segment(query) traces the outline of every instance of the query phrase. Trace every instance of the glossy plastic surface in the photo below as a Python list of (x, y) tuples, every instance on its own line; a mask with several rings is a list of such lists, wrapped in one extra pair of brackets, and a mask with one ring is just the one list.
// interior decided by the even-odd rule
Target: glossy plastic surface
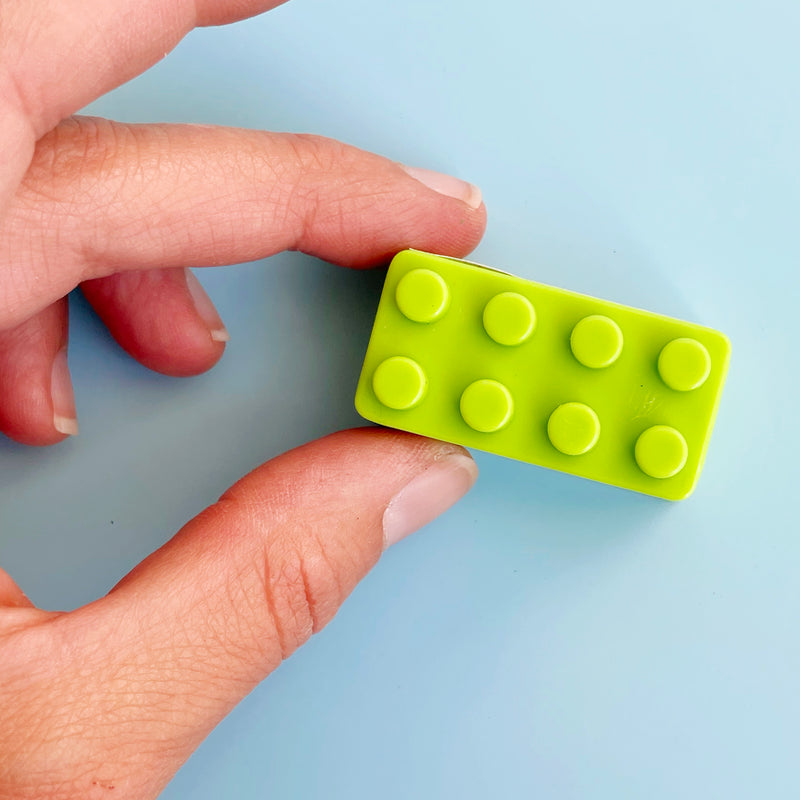
[(386, 280), (356, 394), (357, 411), (371, 421), (480, 449), (671, 500), (683, 499), (693, 490), (703, 464), (729, 363), (730, 343), (723, 334), (701, 326), (533, 282), (462, 261), (407, 250), (394, 258)]

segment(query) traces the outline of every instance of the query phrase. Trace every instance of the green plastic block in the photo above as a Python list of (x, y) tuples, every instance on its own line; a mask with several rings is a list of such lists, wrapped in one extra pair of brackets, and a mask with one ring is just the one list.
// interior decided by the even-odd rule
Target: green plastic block
[(670, 500), (684, 499), (693, 490), (704, 459), (729, 362), (730, 343), (722, 333), (694, 324), (525, 280), (464, 261), (406, 250), (395, 257), (389, 269), (356, 394), (356, 408), (363, 417), (380, 424), (487, 451)]

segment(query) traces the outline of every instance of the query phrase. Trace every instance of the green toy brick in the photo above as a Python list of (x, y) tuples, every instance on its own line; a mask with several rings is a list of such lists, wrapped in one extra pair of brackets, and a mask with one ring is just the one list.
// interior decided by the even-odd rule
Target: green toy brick
[(356, 394), (356, 408), (363, 417), (380, 424), (479, 449), (670, 500), (684, 499), (693, 490), (704, 460), (730, 358), (730, 343), (722, 333), (705, 327), (537, 283), (455, 259), (406, 250), (395, 257), (388, 272)]

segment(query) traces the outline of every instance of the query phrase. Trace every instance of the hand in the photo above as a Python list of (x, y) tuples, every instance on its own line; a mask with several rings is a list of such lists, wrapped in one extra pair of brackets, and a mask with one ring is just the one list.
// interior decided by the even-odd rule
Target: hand
[[(87, 102), (153, 64), (195, 25), (220, 24), (279, 5), (273, 0), (49, 0), (21, 0), (0, 6), (0, 430), (23, 443), (51, 444), (78, 430), (67, 362), (67, 292), (79, 285), (120, 345), (143, 364), (168, 374), (187, 375), (206, 370), (221, 356), (227, 337), (223, 323), (186, 267), (254, 260), (291, 247), (348, 266), (376, 265), (406, 246), (463, 256), (478, 242), (486, 220), (478, 190), (455, 179), (415, 170), (322, 138), (192, 126), (130, 125), (68, 117)], [(35, 609), (6, 572), (0, 579), (0, 799), (105, 797), (113, 785), (115, 798), (152, 798), (233, 704), (327, 621), (386, 547), (432, 519), (470, 488), (477, 470), (461, 448), (394, 432), (373, 429), (339, 433), (286, 454), (247, 476), (124, 579), (107, 597), (65, 615)]]
[(0, 432), (28, 444), (51, 444), (78, 430), (67, 362), (67, 293), (78, 285), (118, 342), (144, 365), (171, 375), (190, 375), (206, 370), (221, 357), (227, 335), (221, 319), (186, 266), (218, 265), (262, 258), (285, 249), (297, 249), (343, 265), (370, 267), (406, 246), (463, 256), (477, 244), (486, 220), (478, 189), (453, 178), (412, 169), (326, 139), (199, 126), (122, 124), (67, 116), (97, 96), (154, 63), (195, 24), (217, 24), (278, 5), (275, 0), (48, 0), (20, 0), (0, 6), (0, 322)]

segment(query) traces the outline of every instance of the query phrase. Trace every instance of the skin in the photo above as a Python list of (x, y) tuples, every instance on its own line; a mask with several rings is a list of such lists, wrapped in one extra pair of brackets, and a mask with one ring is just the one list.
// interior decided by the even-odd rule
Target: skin
[[(462, 257), (475, 247), (485, 227), (485, 208), (432, 190), (389, 160), (322, 138), (198, 126), (130, 125), (70, 116), (89, 101), (151, 66), (195, 26), (223, 24), (268, 10), (280, 3), (263, 0), (17, 0), (0, 7), (0, 431), (21, 442), (42, 446), (60, 442), (52, 393), (53, 363), (67, 345), (67, 293), (79, 285), (120, 345), (143, 364), (167, 374), (190, 375), (211, 368), (226, 348), (192, 300), (184, 267), (236, 263), (293, 248), (351, 268), (377, 265), (405, 246)], [(404, 487), (452, 457), (465, 458), (459, 448), (399, 433), (373, 429), (341, 432), (288, 453), (252, 472), (129, 574), (109, 595), (68, 614), (36, 609), (6, 572), (0, 574), (0, 800), (105, 797), (112, 786), (115, 798), (153, 798), (224, 714), (329, 619), (385, 548), (384, 511)]]

